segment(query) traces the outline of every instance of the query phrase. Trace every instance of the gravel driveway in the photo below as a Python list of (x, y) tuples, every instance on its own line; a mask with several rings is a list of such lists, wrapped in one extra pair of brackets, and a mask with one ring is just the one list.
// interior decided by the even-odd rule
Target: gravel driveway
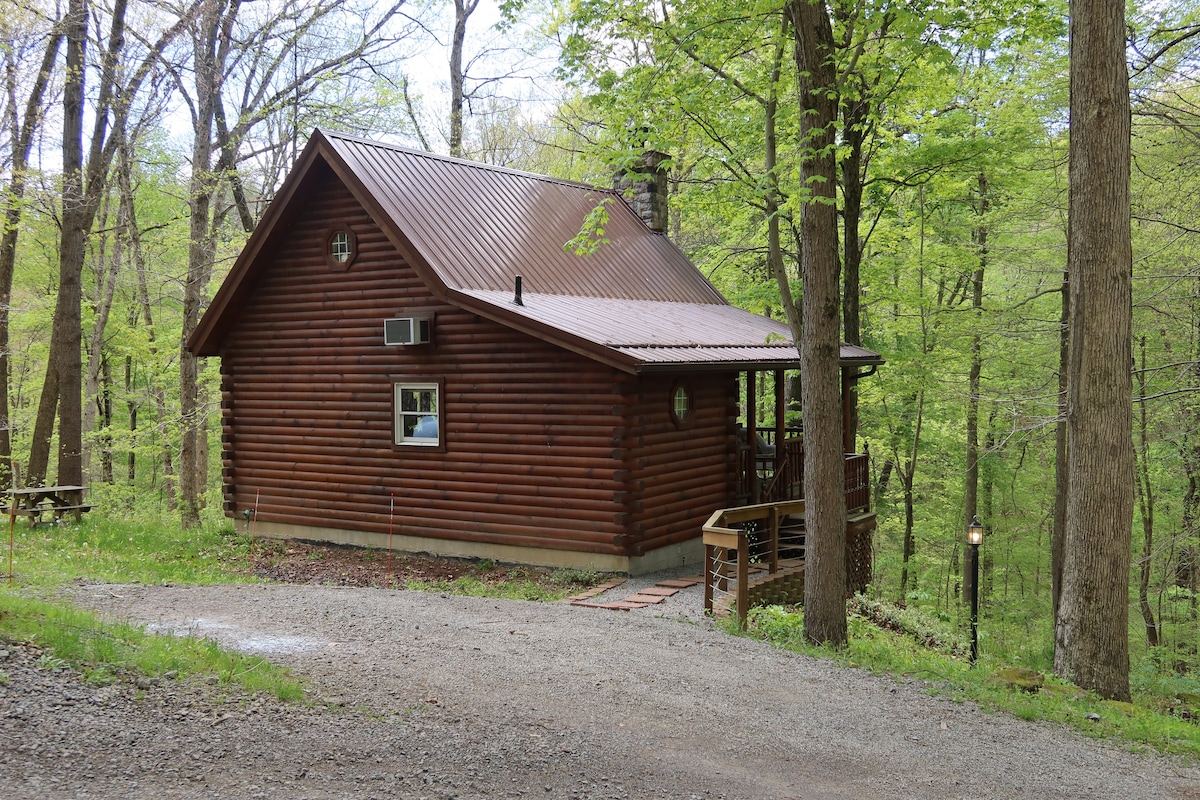
[(1123, 752), (1064, 730), (985, 714), (969, 705), (927, 696), (920, 682), (896, 682), (725, 635), (693, 616), (659, 608), (628, 612), (384, 590), (291, 585), (198, 587), (90, 586), (75, 589), (74, 600), (113, 617), (209, 636), (229, 646), (263, 653), (307, 678), (326, 705), (286, 706), (256, 698), (222, 703), (218, 687), (183, 685), (171, 680), (99, 689), (31, 666), (33, 656), (12, 650), (0, 653), (0, 667), (10, 678), (0, 689), (0, 795), (6, 798), (422, 798), (1091, 798), (1200, 798), (1200, 768), (1180, 760)]

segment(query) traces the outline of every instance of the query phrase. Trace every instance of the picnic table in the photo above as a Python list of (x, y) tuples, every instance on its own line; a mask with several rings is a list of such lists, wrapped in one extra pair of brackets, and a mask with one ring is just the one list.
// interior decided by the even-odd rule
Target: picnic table
[[(56, 486), (34, 487), (22, 489), (13, 488), (8, 490), (10, 516), (26, 515), (34, 527), (50, 521), (58, 522), (65, 513), (72, 513), (76, 522), (81, 520), (82, 513), (90, 510), (94, 506), (83, 502), (83, 495), (87, 486)], [(49, 521), (43, 517), (48, 514), (53, 516)]]

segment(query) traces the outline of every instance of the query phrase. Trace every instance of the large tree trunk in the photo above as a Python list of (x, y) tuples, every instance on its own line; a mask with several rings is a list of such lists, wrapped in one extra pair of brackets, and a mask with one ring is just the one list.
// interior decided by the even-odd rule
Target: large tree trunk
[(805, 635), (811, 642), (844, 645), (847, 637), (846, 599), (844, 466), (839, 362), (840, 292), (836, 202), (835, 120), (837, 116), (836, 79), (833, 67), (834, 43), (830, 19), (823, 3), (794, 0), (788, 6), (795, 36), (795, 62), (801, 77), (801, 143), (804, 150), (799, 183), (807, 189), (801, 226), (803, 246), (801, 261), (803, 331), (798, 344), (802, 377), (802, 411), (805, 427), (806, 570), (805, 581)]
[(1062, 591), (1056, 629), (1055, 671), (1077, 684), (1110, 699), (1129, 700), (1128, 616), (1134, 473), (1132, 438), (1131, 336), (1130, 107), (1125, 55), (1125, 6), (1120, 0), (1072, 0), (1070, 10), (1071, 58), (1070, 197), (1068, 268), (1071, 278), (1068, 426), (1068, 490)]
[(90, 225), (90, 216), (85, 204), (83, 177), (83, 76), (87, 23), (87, 9), (83, 0), (70, 0), (66, 36), (66, 75), (64, 90), (62, 218), (59, 284), (51, 347), (57, 356), (58, 380), (59, 451), (57, 481), (61, 484), (79, 485), (83, 483), (82, 458), (82, 372), (81, 350), (82, 328), (82, 271), (86, 255), (87, 230)]
[[(64, 88), (62, 219), (60, 245), (60, 281), (51, 340), (50, 364), (56, 373), (53, 379), (47, 371), (30, 453), (30, 480), (45, 478), (52, 427), (45, 420), (57, 401), (59, 421), (58, 483), (79, 484), (83, 483), (82, 408), (82, 273), (87, 251), (87, 238), (100, 203), (114, 151), (114, 143), (122, 135), (130, 106), (122, 98), (133, 95), (165, 45), (165, 39), (149, 54), (124, 86), (119, 85), (119, 57), (124, 46), (126, 0), (116, 0), (111, 10), (111, 25), (101, 65), (98, 92), (92, 112), (93, 126), (85, 176), (83, 162), (83, 97), (87, 15), (86, 0), (72, 0), (65, 23), (66, 65)], [(114, 136), (109, 138), (110, 121)]]

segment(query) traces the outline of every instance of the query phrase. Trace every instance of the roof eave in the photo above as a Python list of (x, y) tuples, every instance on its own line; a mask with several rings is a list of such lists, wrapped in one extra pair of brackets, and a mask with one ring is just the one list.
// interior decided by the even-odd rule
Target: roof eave
[[(794, 359), (778, 360), (758, 360), (748, 361), (734, 360), (719, 362), (715, 361), (697, 362), (641, 362), (637, 369), (638, 374), (664, 373), (705, 372), (753, 371), (758, 372), (767, 372), (781, 370), (800, 370), (799, 356)], [(865, 366), (877, 366), (887, 363), (881, 356), (877, 358), (848, 358), (839, 360), (839, 369), (850, 369)]]

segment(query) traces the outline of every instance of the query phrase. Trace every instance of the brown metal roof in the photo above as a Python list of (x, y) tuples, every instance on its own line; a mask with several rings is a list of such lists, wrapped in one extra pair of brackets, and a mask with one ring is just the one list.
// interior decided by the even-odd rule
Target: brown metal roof
[[(447, 289), (512, 291), (516, 275), (522, 276), (526, 291), (560, 295), (719, 304), (727, 302), (667, 237), (651, 232), (614, 191), (376, 143), (352, 137), (326, 133), (326, 140), (385, 215), (401, 231)], [(580, 256), (564, 251), (564, 245), (579, 234), (586, 216), (606, 199), (605, 243), (592, 255)]]
[[(276, 227), (286, 223), (292, 202), (302, 202), (307, 175), (319, 160), (327, 164), (368, 210), (435, 295), (485, 316), (625, 370), (788, 368), (798, 367), (798, 356), (786, 324), (732, 307), (668, 238), (649, 229), (614, 191), (407, 149), (317, 130), (189, 342), (194, 353), (217, 354), (225, 331), (240, 308), (241, 286)], [(579, 234), (586, 217), (604, 201), (608, 216), (602, 245), (592, 255), (578, 256), (564, 250), (564, 244)], [(877, 353), (842, 345), (842, 364), (881, 364)], [(513, 303), (514, 282), (522, 276), (524, 306)]]

